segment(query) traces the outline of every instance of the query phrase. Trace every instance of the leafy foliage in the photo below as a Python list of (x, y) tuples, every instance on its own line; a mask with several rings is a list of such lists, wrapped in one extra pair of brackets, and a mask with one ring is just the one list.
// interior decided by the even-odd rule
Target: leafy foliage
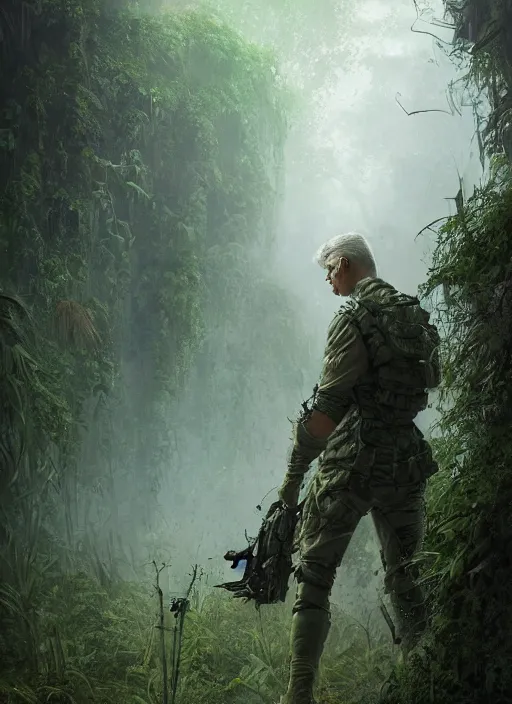
[[(273, 239), (275, 206), (285, 125), (281, 91), (272, 55), (248, 44), (224, 26), (198, 13), (153, 17), (117, 10), (99, 0), (42, 0), (36, 3), (5, 2), (0, 13), (4, 58), (0, 87), (7, 98), (1, 110), (0, 269), (0, 396), (2, 407), (0, 447), (2, 495), (0, 502), (0, 690), (7, 701), (150, 702), (161, 695), (160, 666), (153, 644), (153, 618), (149, 598), (121, 578), (133, 573), (140, 534), (151, 522), (159, 479), (172, 460), (173, 408), (202, 346), (207, 358), (212, 324), (221, 332), (244, 322), (249, 344), (256, 341), (247, 316), (263, 304), (279, 338), (293, 323), (293, 314), (265, 272)], [(279, 373), (287, 359), (276, 360), (275, 348), (259, 339), (258, 374)], [(238, 365), (230, 374), (241, 393), (249, 393), (246, 366)], [(227, 363), (245, 352), (234, 338), (226, 356)]]
[[(161, 700), (162, 683), (157, 631), (157, 602), (152, 588), (129, 583), (104, 583), (83, 573), (66, 576), (56, 584), (50, 569), (39, 583), (39, 611), (45, 616), (37, 633), (40, 676), (37, 680), (27, 678), (23, 684), (7, 670), (0, 681), (0, 692), (9, 702), (42, 701), (51, 693), (83, 704), (96, 701), (111, 702), (151, 702)], [(215, 704), (249, 702), (272, 704), (283, 690), (287, 677), (288, 642), (291, 612), (290, 605), (272, 607), (259, 613), (218, 593), (213, 594), (202, 586), (192, 594), (183, 644), (182, 673), (178, 700), (199, 704)], [(357, 702), (362, 692), (375, 694), (380, 687), (380, 678), (389, 669), (390, 654), (385, 647), (369, 642), (363, 629), (341, 612), (335, 614), (332, 637), (327, 649), (323, 680), (324, 684), (319, 701), (323, 704), (339, 701)], [(2, 589), (1, 603), (19, 623), (24, 619), (34, 625), (33, 616), (24, 612), (12, 590)], [(167, 613), (165, 623), (170, 635), (174, 628), (173, 618)]]
[(389, 687), (389, 701), (398, 702), (509, 702), (512, 685), (506, 663), (510, 656), (510, 575), (512, 570), (510, 529), (512, 493), (509, 434), (511, 394), (511, 265), (512, 185), (509, 102), (512, 64), (509, 3), (471, 2), (445, 4), (454, 22), (456, 45), (453, 55), (463, 58), (470, 52), (469, 69), (463, 81), (473, 97), (482, 161), (491, 156), (490, 180), (464, 202), (462, 187), (456, 199), (457, 212), (440, 229), (432, 268), (423, 293), (435, 297), (443, 330), (444, 381), (440, 396), (441, 419), (434, 448), (442, 470), (430, 482), (429, 527), (424, 554), (419, 556), (430, 597), (432, 620), (421, 649), (396, 668)]
[(512, 330), (510, 326), (510, 292), (512, 251), (510, 247), (510, 228), (512, 221), (512, 181), (510, 167), (506, 160), (496, 159), (491, 181), (476, 192), (440, 230), (432, 271), (424, 290), (426, 295), (445, 287), (444, 305), (439, 306), (444, 327), (444, 382), (441, 395), (442, 418), (439, 425), (440, 436), (436, 441), (436, 451), (442, 470), (432, 481), (430, 490), (429, 529), (425, 552), (420, 558), (423, 564), (423, 579), (430, 592), (433, 623), (424, 643), (424, 660), (418, 653), (398, 671), (398, 685), (393, 701), (409, 701), (413, 695), (417, 701), (507, 702), (512, 685), (506, 662), (510, 655), (509, 631), (510, 627), (510, 521), (511, 491), (509, 426), (512, 388), (510, 382)]
[[(0, 431), (0, 697), (8, 703), (55, 701), (154, 704), (165, 690), (157, 631), (157, 603), (150, 586), (124, 579), (134, 565), (118, 536), (137, 542), (131, 515), (145, 516), (149, 525), (161, 471), (169, 465), (175, 423), (169, 412), (188, 379), (203, 401), (190, 417), (207, 441), (224, 421), (210, 418), (206, 409), (227, 402), (240, 428), (251, 424), (251, 403), (272, 398), (275, 383), (299, 389), (304, 350), (289, 350), (289, 338), (297, 328), (292, 308), (267, 274), (285, 130), (284, 93), (271, 54), (248, 44), (213, 18), (195, 12), (148, 18), (135, 10), (112, 11), (131, 3), (96, 0), (43, 0), (19, 3), (7, 0), (0, 11), (3, 68), (0, 87), (7, 100), (1, 112), (0, 281)], [(395, 667), (389, 682), (390, 702), (509, 702), (511, 545), (510, 412), (512, 182), (509, 137), (510, 56), (506, 21), (501, 33), (479, 37), (468, 79), (488, 93), (493, 111), (484, 136), (486, 149), (506, 155), (495, 160), (490, 182), (475, 193), (439, 231), (439, 241), (425, 295), (444, 290), (444, 385), (441, 395), (442, 418), (435, 450), (442, 469), (430, 484), (428, 538), (420, 560), (432, 610), (432, 624), (421, 649)], [(183, 641), (180, 701), (200, 704), (273, 703), (286, 685), (290, 608), (273, 607), (260, 614), (200, 587), (192, 595)], [(395, 659), (388, 643), (337, 611), (323, 664), (319, 704), (375, 702)], [(289, 8), (298, 31), (289, 33), (291, 55), (314, 6), (306, 2), (287, 5), (275, 15), (287, 23)], [(251, 453), (261, 439), (240, 433), (228, 452)], [(143, 472), (146, 490), (129, 493), (124, 517), (120, 509), (122, 490)], [(261, 322), (271, 320), (275, 341), (260, 339)], [(170, 642), (176, 627), (171, 613), (165, 613), (164, 630)], [(108, 540), (98, 541), (94, 525), (102, 521)], [(223, 373), (213, 373), (212, 358), (225, 360)], [(327, 3), (324, 12), (336, 15), (339, 8)]]
[(452, 56), (467, 63), (466, 58), (469, 54), (469, 69), (462, 80), (471, 96), (475, 110), (482, 161), (487, 153), (497, 154), (504, 152), (508, 159), (512, 160), (512, 99), (511, 95), (512, 75), (512, 51), (511, 8), (509, 0), (498, 1), (492, 0), (469, 0), (463, 3), (445, 0), (446, 10), (455, 30), (455, 38)]
[[(121, 478), (122, 468), (152, 467), (147, 485), (154, 487), (164, 461), (158, 453), (174, 430), (160, 412), (177, 394), (205, 335), (203, 319), (206, 288), (222, 276), (226, 255), (236, 243), (242, 247), (271, 237), (274, 190), (269, 175), (278, 168), (284, 125), (275, 88), (272, 57), (242, 42), (232, 32), (199, 15), (170, 16), (163, 19), (104, 12), (100, 3), (46, 1), (32, 20), (38, 58), (37, 68), (29, 61), (3, 79), (9, 100), (3, 114), (5, 177), (0, 205), (2, 262), (0, 274), (4, 289), (22, 291), (37, 310), (37, 336), (45, 341), (44, 367), (52, 370), (52, 397), (66, 400), (70, 414), (56, 447), (56, 472), (70, 494), (104, 483), (104, 463), (111, 463), (113, 476)], [(79, 474), (77, 453), (86, 427), (93, 442), (99, 437), (104, 451), (100, 462), (87, 457), (91, 475)], [(37, 424), (48, 433), (50, 413)], [(107, 435), (102, 427), (108, 417), (112, 429)], [(213, 252), (218, 253), (218, 265), (211, 266)], [(44, 463), (45, 445), (37, 462)]]

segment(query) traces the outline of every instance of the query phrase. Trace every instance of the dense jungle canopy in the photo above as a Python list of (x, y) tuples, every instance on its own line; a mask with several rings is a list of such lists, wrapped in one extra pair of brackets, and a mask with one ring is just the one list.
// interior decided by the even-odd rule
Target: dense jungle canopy
[[(264, 2), (168, 3), (115, 0), (4, 0), (0, 9), (0, 595), (0, 703), (61, 702), (116, 704), (244, 704), (276, 702), (287, 680), (289, 605), (255, 611), (212, 590), (202, 566), (184, 577), (187, 588), (175, 599), (164, 568), (169, 545), (186, 541), (186, 528), (169, 530), (156, 497), (165, 482), (176, 506), (187, 500), (184, 477), (193, 476), (197, 457), (209, 457), (195, 500), (205, 507), (210, 490), (227, 487), (249, 453), (272, 452), (277, 417), (287, 431), (286, 407), (274, 392), (295, 397), (314, 353), (305, 341), (300, 311), (271, 271), (278, 209), (282, 197), (285, 146), (291, 120), (301, 109), (300, 96), (285, 84), (274, 52), (242, 37), (231, 25), (258, 26), (258, 18), (269, 15), (286, 38), (287, 57), (300, 50), (313, 58), (303, 88), (320, 78), (313, 57), (324, 39), (317, 29), (318, 2)], [(357, 622), (336, 606), (318, 694), (319, 704), (512, 703), (512, 447), (510, 437), (512, 326), (512, 3), (508, 0), (446, 1), (446, 25), (454, 30), (451, 59), (467, 64), (463, 90), (473, 103), (486, 179), (469, 197), (461, 187), (454, 215), (434, 225), (437, 243), (423, 296), (432, 298), (442, 320), (444, 373), (434, 450), (442, 469), (430, 483), (425, 549), (418, 557), (432, 618), (421, 648), (405, 662), (397, 656), (388, 630)], [(359, 577), (366, 535), (360, 534), (350, 567)], [(343, 3), (324, 3), (322, 26), (328, 25)], [(252, 411), (254, 407), (271, 409), (267, 425), (258, 429)], [(342, 47), (328, 55), (333, 68), (344, 59)], [(227, 431), (230, 445), (214, 441)], [(183, 454), (183, 437), (194, 451)]]

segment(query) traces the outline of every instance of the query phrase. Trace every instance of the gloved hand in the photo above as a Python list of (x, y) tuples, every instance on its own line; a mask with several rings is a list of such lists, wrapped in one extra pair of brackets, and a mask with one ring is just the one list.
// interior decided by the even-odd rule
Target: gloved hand
[(288, 469), (283, 483), (279, 491), (279, 497), (287, 507), (294, 508), (298, 505), (299, 495), (304, 477), (307, 472), (312, 461), (314, 461), (325, 448), (327, 442), (326, 438), (313, 438), (304, 427), (303, 423), (299, 422), (295, 428), (295, 441), (288, 464)]
[(294, 445), (288, 465), (288, 469), (281, 487), (278, 493), (279, 497), (287, 507), (294, 508), (298, 505), (299, 497), (304, 477), (309, 468), (310, 463), (297, 446)]

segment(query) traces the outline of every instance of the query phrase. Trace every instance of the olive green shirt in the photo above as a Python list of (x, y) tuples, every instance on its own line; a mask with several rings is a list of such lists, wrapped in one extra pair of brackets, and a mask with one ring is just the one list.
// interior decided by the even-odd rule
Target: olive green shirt
[[(357, 381), (367, 372), (369, 364), (367, 351), (360, 333), (348, 315), (342, 308), (335, 316), (329, 327), (321, 377), (317, 396), (313, 408), (323, 413), (339, 424), (354, 401), (352, 391)], [(354, 291), (354, 295), (359, 287), (359, 283)]]

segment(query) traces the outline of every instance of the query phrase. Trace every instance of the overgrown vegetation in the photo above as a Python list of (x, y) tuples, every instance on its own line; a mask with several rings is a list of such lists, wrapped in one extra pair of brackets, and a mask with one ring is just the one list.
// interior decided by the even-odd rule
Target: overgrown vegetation
[[(2, 405), (0, 448), (0, 695), (4, 701), (152, 702), (162, 694), (162, 670), (155, 634), (157, 604), (149, 578), (147, 590), (141, 589), (140, 553), (154, 521), (155, 497), (161, 477), (177, 459), (172, 447), (180, 419), (174, 411), (185, 380), (201, 352), (204, 380), (201, 413), (215, 390), (208, 376), (211, 331), (217, 327), (231, 335), (224, 359), (238, 392), (237, 423), (247, 405), (247, 369), (236, 363), (250, 345), (257, 375), (280, 375), (286, 358), (251, 328), (247, 313), (263, 308), (278, 340), (283, 340), (295, 320), (281, 291), (267, 280), (265, 270), (271, 248), (285, 126), (284, 95), (271, 55), (244, 42), (225, 27), (197, 13), (150, 18), (95, 0), (5, 2), (0, 13), (2, 51), (0, 156), (1, 164), (0, 225), (0, 397)], [(210, 670), (187, 688), (187, 701), (209, 701)], [(244, 321), (242, 345), (232, 331)]]
[(512, 449), (509, 440), (511, 393), (510, 377), (512, 328), (510, 320), (512, 257), (510, 246), (510, 229), (512, 221), (512, 182), (509, 164), (498, 165), (492, 180), (472, 196), (461, 210), (440, 229), (438, 247), (431, 276), (425, 290), (429, 294), (442, 285), (446, 292), (442, 312), (444, 320), (444, 383), (441, 402), (443, 411), (436, 448), (442, 471), (431, 481), (429, 511), (429, 531), (424, 555), (420, 556), (424, 569), (423, 578), (431, 594), (432, 624), (424, 643), (423, 660), (418, 654), (398, 671), (399, 690), (395, 691), (393, 701), (450, 702), (509, 702), (512, 689), (507, 663), (511, 655), (509, 635), (511, 613), (510, 609), (511, 535), (510, 531), (512, 488), (509, 466)]
[(397, 702), (511, 702), (512, 682), (508, 664), (512, 655), (510, 636), (512, 614), (511, 551), (512, 490), (510, 428), (512, 400), (511, 376), (512, 192), (510, 97), (512, 46), (510, 3), (466, 3), (462, 10), (453, 3), (446, 3), (455, 22), (459, 56), (471, 51), (466, 87), (477, 91), (476, 106), (485, 95), (492, 110), (485, 123), (479, 124), (483, 158), (491, 157), (490, 179), (464, 201), (462, 187), (456, 200), (457, 212), (438, 230), (438, 242), (424, 295), (435, 295), (444, 330), (444, 379), (440, 402), (441, 418), (436, 448), (442, 471), (431, 480), (427, 544), (421, 560), (432, 609), (432, 622), (421, 649), (395, 671), (388, 701)]
[[(288, 346), (298, 324), (281, 290), (267, 279), (286, 120), (286, 98), (271, 55), (243, 42), (223, 25), (197, 13), (149, 17), (124, 9), (128, 3), (97, 0), (5, 0), (0, 11), (2, 113), (0, 131), (0, 702), (154, 703), (163, 699), (161, 633), (171, 662), (177, 621), (167, 607), (158, 629), (159, 602), (150, 572), (140, 570), (141, 526), (152, 529), (154, 500), (162, 475), (177, 458), (173, 450), (180, 420), (172, 412), (193, 369), (202, 400), (189, 418), (207, 444), (218, 427), (208, 410), (229, 401), (238, 428), (251, 423), (250, 406), (256, 394), (271, 401), (275, 380), (290, 389), (301, 385), (298, 370), (307, 352)], [(462, 11), (450, 6), (461, 36), (474, 48), (467, 82), (489, 95), (493, 115), (482, 131), (482, 147), (493, 156), (492, 178), (465, 203), (460, 192), (457, 213), (442, 226), (425, 296), (445, 292), (440, 308), (445, 329), (441, 432), (435, 447), (442, 471), (431, 481), (427, 543), (420, 559), (432, 609), (432, 623), (420, 651), (394, 669), (387, 696), (391, 702), (511, 702), (510, 646), (512, 525), (509, 432), (511, 399), (512, 227), (510, 3), (491, 3), (475, 25), (476, 1)], [(256, 611), (211, 591), (204, 575), (192, 590), (182, 645), (178, 701), (192, 704), (273, 703), (286, 687), (290, 604)], [(375, 702), (395, 660), (389, 638), (337, 611), (322, 668), (320, 704)], [(219, 463), (257, 447), (260, 436), (241, 433), (215, 457)], [(276, 341), (260, 340), (258, 314)], [(226, 369), (211, 373), (220, 354)]]

